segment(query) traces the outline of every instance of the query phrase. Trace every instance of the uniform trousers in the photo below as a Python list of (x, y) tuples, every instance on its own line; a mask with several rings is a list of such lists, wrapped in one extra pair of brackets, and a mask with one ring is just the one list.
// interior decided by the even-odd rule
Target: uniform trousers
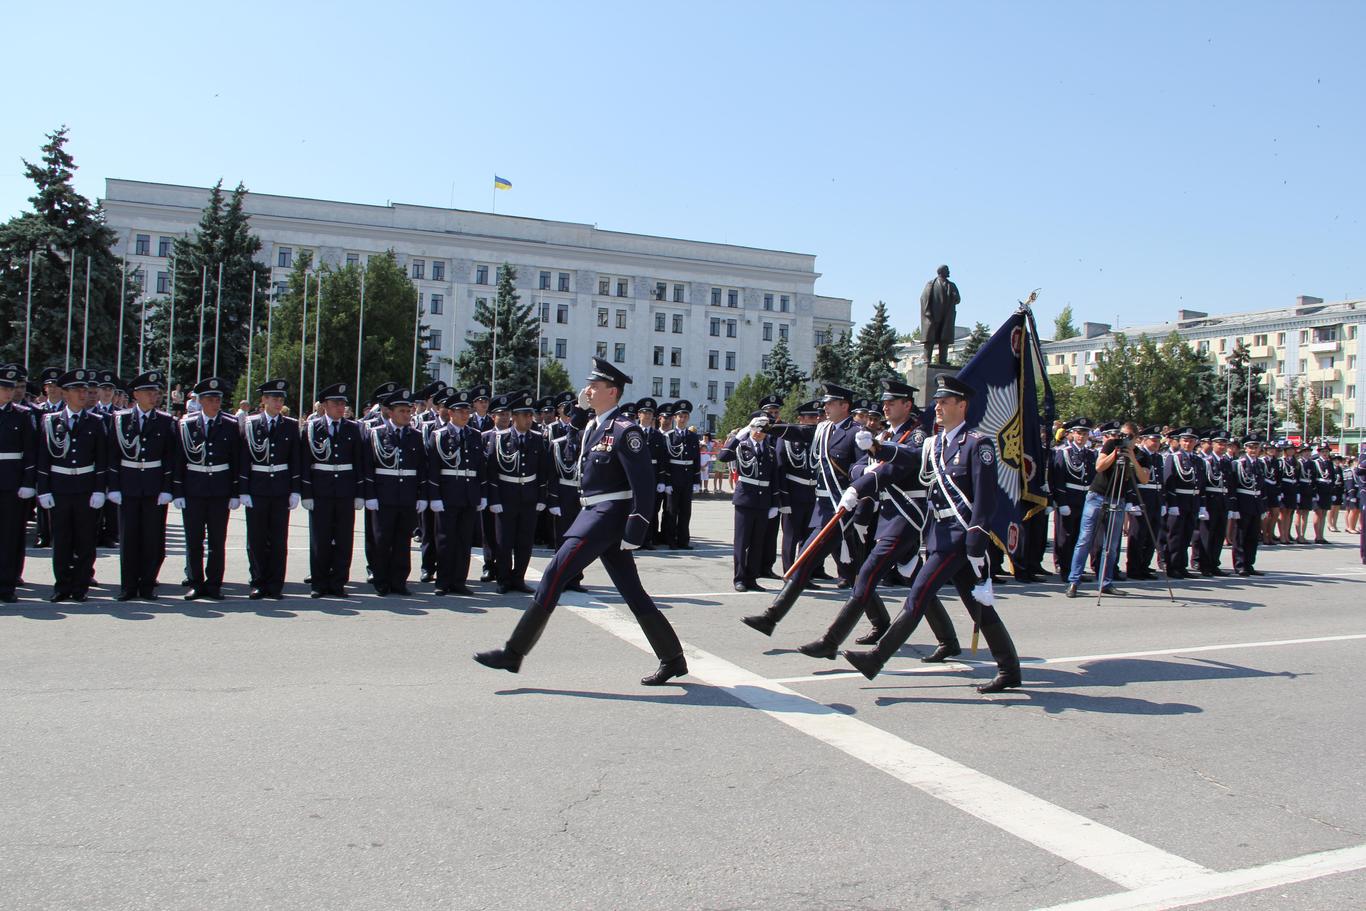
[(24, 501), (19, 499), (15, 490), (0, 490), (0, 596), (12, 597), (22, 574), (26, 551), (25, 533), (27, 521), (27, 512)]
[(54, 583), (54, 593), (84, 596), (93, 577), (98, 530), (99, 510), (89, 507), (90, 493), (74, 494), (53, 494), (54, 504), (49, 513)]
[(253, 496), (253, 506), (246, 509), (246, 524), (249, 571), (252, 586), (269, 595), (281, 595), (286, 573), (289, 515), (288, 496)]
[(666, 533), (669, 546), (676, 548), (690, 546), (690, 527), (693, 495), (690, 483), (686, 481), (681, 484), (674, 485), (672, 494), (668, 495), (666, 519)]
[[(191, 497), (186, 497), (182, 517), (185, 536), (187, 571), (192, 587), (218, 593), (223, 581), (225, 566), (226, 533), (230, 509), (228, 497)], [(204, 549), (207, 537), (207, 555)]]
[[(564, 544), (569, 530), (581, 512), (581, 507), (578, 489), (564, 485), (559, 500), (561, 515), (557, 517), (555, 527), (556, 531), (555, 546), (557, 550)], [(581, 585), (583, 577), (581, 573), (569, 580), (566, 584), (575, 585)]]
[(1166, 534), (1165, 549), (1167, 572), (1185, 572), (1189, 564), (1190, 543), (1195, 529), (1197, 507), (1194, 498), (1186, 498), (1192, 505), (1178, 504), (1176, 515), (1170, 506), (1165, 520)]
[(785, 573), (799, 552), (799, 547), (809, 534), (810, 518), (815, 505), (813, 501), (789, 501), (790, 511), (781, 514), (781, 529), (783, 538), (782, 549), (782, 564)]
[(733, 582), (743, 585), (756, 585), (758, 576), (764, 571), (764, 545), (767, 527), (779, 524), (768, 520), (766, 507), (750, 507), (734, 506), (733, 511)]
[(448, 504), (442, 512), (436, 514), (436, 534), (434, 545), (437, 557), (436, 573), (438, 587), (448, 590), (465, 586), (467, 582), (474, 536), (479, 514), (474, 506), (463, 506), (453, 507)]
[(342, 591), (349, 578), (353, 552), (355, 511), (353, 498), (315, 497), (309, 514), (310, 536), (310, 573), (312, 590), (320, 592)]
[(370, 511), (373, 536), (373, 552), (374, 562), (371, 566), (376, 589), (393, 590), (406, 587), (411, 569), (411, 553), (412, 531), (415, 526), (418, 514), (415, 505), (386, 505), (381, 503), (378, 510)]
[[(890, 626), (890, 616), (876, 592), (878, 583), (894, 567), (902, 565), (914, 559), (916, 564), (907, 574), (913, 579), (919, 570), (921, 539), (919, 531), (908, 529), (898, 534), (883, 535), (877, 539), (860, 567), (853, 586), (851, 598), (830, 628), (837, 633), (832, 644), (837, 644), (847, 637), (860, 612), (865, 614), (876, 630), (883, 631)], [(926, 620), (938, 642), (947, 645), (958, 645), (956, 630), (941, 601), (935, 594), (931, 594), (925, 604), (924, 612)]]
[(152, 595), (164, 559), (167, 506), (157, 504), (157, 496), (133, 496), (125, 495), (119, 508), (120, 526), (120, 580), (122, 590), (127, 593), (139, 593), (146, 598)]
[(1228, 511), (1227, 502), (1221, 499), (1216, 502), (1209, 502), (1206, 507), (1210, 518), (1200, 523), (1197, 553), (1200, 570), (1211, 571), (1220, 567), (1222, 551), (1227, 534)]
[(1240, 517), (1235, 521), (1232, 554), (1234, 571), (1242, 573), (1254, 569), (1256, 556), (1260, 539), (1262, 516), (1260, 511), (1250, 511), (1244, 512), (1240, 511)]
[(533, 548), (538, 515), (535, 502), (517, 505), (503, 504), (503, 510), (494, 517), (497, 530), (498, 568), (498, 581), (506, 585), (523, 583)]
[[(1066, 576), (1072, 564), (1074, 548), (1080, 531), (1085, 497), (1077, 497), (1059, 501), (1054, 513), (1054, 558), (1056, 570), (1060, 576)], [(1067, 515), (1063, 515), (1062, 510), (1065, 506), (1069, 511)]]
[(421, 556), (421, 569), (424, 574), (437, 572), (439, 560), (438, 544), (439, 540), (438, 519), (438, 514), (428, 510), (419, 515), (420, 546)]

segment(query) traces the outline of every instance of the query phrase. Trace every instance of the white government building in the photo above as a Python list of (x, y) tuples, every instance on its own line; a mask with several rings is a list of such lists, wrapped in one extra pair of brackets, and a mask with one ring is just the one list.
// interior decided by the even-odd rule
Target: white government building
[[(450, 363), (469, 336), (484, 330), (471, 319), (476, 301), (494, 297), (499, 267), (506, 261), (516, 267), (520, 299), (539, 304), (543, 328), (542, 355), (560, 360), (575, 382), (585, 374), (591, 352), (609, 359), (634, 378), (628, 396), (691, 400), (698, 427), (715, 429), (738, 379), (765, 368), (772, 344), (785, 337), (800, 369), (810, 371), (816, 347), (852, 329), (851, 300), (815, 294), (815, 255), (609, 231), (591, 225), (406, 204), (373, 205), (250, 193), (244, 204), (277, 290), (303, 253), (336, 267), (393, 249), (420, 292), (432, 363), (442, 380), (451, 381)], [(117, 252), (148, 276), (148, 294), (169, 294), (172, 239), (195, 230), (210, 189), (108, 178), (102, 203), (109, 227), (119, 236)]]

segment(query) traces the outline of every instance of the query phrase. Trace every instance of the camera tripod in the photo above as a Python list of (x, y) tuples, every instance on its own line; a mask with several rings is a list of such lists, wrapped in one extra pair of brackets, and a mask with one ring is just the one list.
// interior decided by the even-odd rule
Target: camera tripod
[[(1097, 574), (1097, 607), (1103, 598), (1116, 523), (1122, 523), (1127, 509), (1122, 497), (1131, 490), (1151, 539), (1155, 544), (1158, 540), (1143, 500), (1130, 469), (1133, 452), (1130, 444), (1120, 449), (1116, 457), (1111, 480), (1102, 509), (1105, 513), (1101, 558)], [(1170, 599), (1174, 604), (1175, 600), (1166, 566), (1159, 561), (1159, 567), (1167, 584)], [(1118, 557), (1116, 553), (1116, 570)]]

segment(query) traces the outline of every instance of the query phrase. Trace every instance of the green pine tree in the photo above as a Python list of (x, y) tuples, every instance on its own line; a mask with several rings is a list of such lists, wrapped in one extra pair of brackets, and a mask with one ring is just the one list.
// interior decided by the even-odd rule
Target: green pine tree
[(879, 392), (882, 379), (902, 379), (895, 367), (897, 335), (890, 323), (887, 306), (880, 300), (875, 307), (873, 317), (860, 328), (854, 350), (852, 376), (856, 389), (867, 396)]
[(805, 373), (799, 369), (792, 357), (786, 339), (780, 336), (769, 352), (769, 365), (764, 374), (768, 379), (774, 392), (786, 400), (800, 394), (808, 379)]
[(1075, 326), (1072, 307), (1069, 303), (1062, 310), (1055, 319), (1054, 341), (1058, 341), (1080, 336), (1080, 330)]
[(977, 352), (991, 337), (991, 330), (985, 323), (976, 322), (964, 345), (960, 360), (960, 364), (967, 364)]
[(726, 403), (726, 408), (718, 427), (718, 435), (723, 441), (726, 435), (744, 426), (749, 422), (751, 414), (758, 409), (758, 403), (764, 397), (774, 392), (771, 382), (763, 373), (743, 377), (737, 384), (734, 391)]
[[(470, 339), (466, 347), (455, 360), (454, 367), (459, 383), (467, 387), (482, 383), (491, 385), (496, 392), (534, 391), (539, 328), (538, 317), (530, 303), (523, 305), (515, 289), (516, 268), (505, 262), (500, 269), (496, 295), (492, 304), (482, 299), (476, 302), (473, 317), (486, 331)], [(497, 350), (496, 378), (490, 374), (496, 335)]]

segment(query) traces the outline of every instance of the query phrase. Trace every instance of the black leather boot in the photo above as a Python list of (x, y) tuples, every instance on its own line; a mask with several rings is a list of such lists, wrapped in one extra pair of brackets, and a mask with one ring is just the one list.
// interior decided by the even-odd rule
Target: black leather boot
[(506, 670), (513, 673), (519, 672), (522, 661), (539, 639), (551, 615), (551, 611), (544, 609), (535, 603), (523, 614), (504, 648), (475, 653), (474, 660), (490, 668)]
[(851, 598), (842, 607), (824, 635), (819, 639), (798, 647), (798, 651), (810, 657), (834, 660), (837, 654), (839, 646), (851, 633), (864, 609), (856, 600)]
[(903, 609), (887, 629), (875, 648), (867, 651), (844, 650), (840, 653), (869, 680), (874, 679), (886, 663), (910, 637), (919, 621), (919, 617), (914, 615), (912, 611)]
[(770, 606), (763, 614), (744, 617), (742, 622), (767, 636), (771, 636), (778, 623), (786, 616), (804, 588), (804, 584), (796, 576), (786, 582)]
[(870, 631), (855, 640), (856, 644), (865, 645), (872, 645), (879, 641), (882, 636), (890, 625), (890, 617), (884, 603), (876, 591), (873, 591), (867, 601), (863, 609), (872, 625)]
[(1022, 682), (1019, 659), (1011, 637), (1003, 624), (993, 609), (988, 608), (989, 615), (983, 617), (979, 627), (998, 666), (998, 673), (992, 681), (977, 688), (980, 693), (987, 694), (1000, 692), (1021, 686)]
[(656, 656), (660, 661), (658, 669), (652, 674), (641, 679), (641, 684), (647, 686), (658, 686), (667, 683), (670, 679), (688, 674), (688, 667), (682, 649), (681, 643), (671, 625), (661, 611), (657, 610), (638, 615), (637, 619)]
[(930, 597), (926, 603), (925, 618), (939, 645), (935, 652), (920, 659), (925, 663), (941, 663), (952, 657), (961, 654), (961, 648), (951, 619), (939, 598), (935, 595)]

